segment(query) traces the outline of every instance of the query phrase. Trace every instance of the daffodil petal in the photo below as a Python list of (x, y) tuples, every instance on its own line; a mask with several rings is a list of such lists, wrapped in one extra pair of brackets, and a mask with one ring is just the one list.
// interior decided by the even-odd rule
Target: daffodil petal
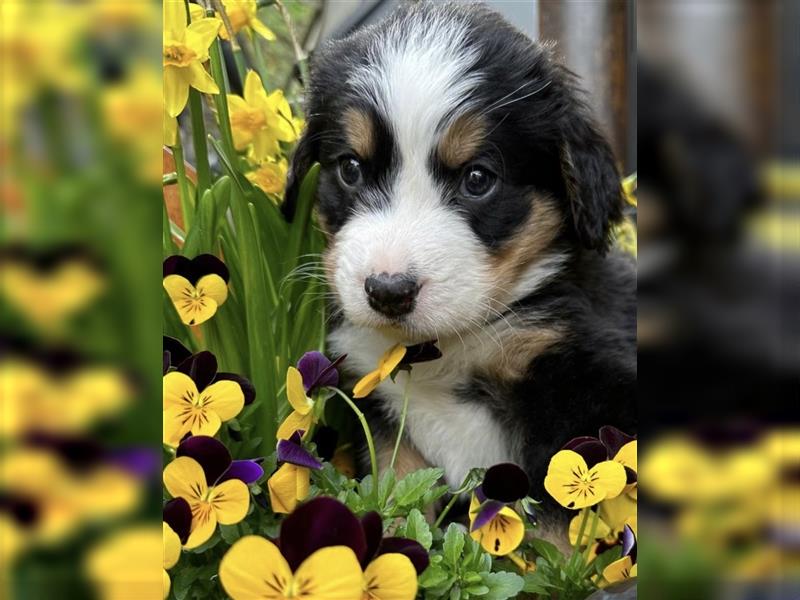
[(182, 497), (190, 501), (198, 501), (205, 495), (208, 490), (204, 471), (199, 463), (190, 457), (178, 457), (168, 464), (163, 472), (163, 481), (166, 488), (172, 497)]
[(471, 537), (480, 543), (486, 552), (496, 556), (503, 556), (512, 552), (520, 545), (524, 537), (525, 531), (524, 523), (517, 513), (510, 508), (504, 507), (496, 517), (483, 527), (470, 533)]
[(244, 395), (239, 384), (230, 380), (219, 380), (204, 389), (200, 396), (203, 401), (203, 408), (209, 409), (217, 414), (221, 421), (226, 421), (235, 417), (241, 411), (244, 406)]
[(353, 550), (345, 546), (333, 546), (318, 549), (302, 563), (294, 574), (294, 578), (298, 591), (297, 596), (307, 600), (361, 600), (363, 591), (363, 573)]
[(248, 106), (244, 99), (240, 96), (233, 94), (228, 94), (227, 98), (229, 109), (231, 113), (236, 111), (247, 110)]
[(380, 364), (380, 375), (382, 380), (389, 376), (400, 363), (404, 357), (407, 351), (405, 346), (399, 344), (394, 346), (385, 353), (381, 359)]
[(274, 41), (276, 38), (275, 34), (265, 25), (257, 19), (252, 19), (250, 22), (250, 27), (257, 33), (265, 39), (269, 41)]
[(370, 598), (377, 598), (381, 600), (412, 600), (416, 597), (418, 586), (416, 570), (410, 560), (405, 555), (394, 553), (380, 555), (369, 564), (364, 573), (365, 585)]
[(248, 105), (256, 105), (266, 100), (266, 93), (260, 76), (254, 70), (249, 70), (246, 77), (243, 93), (245, 102)]
[(189, 3), (189, 11), (191, 22), (195, 22), (206, 17), (205, 9), (201, 6), (195, 3)]
[(195, 286), (198, 292), (203, 295), (211, 298), (220, 306), (226, 301), (228, 294), (228, 288), (227, 284), (223, 278), (216, 274), (210, 274), (202, 277), (198, 280)]
[(188, 100), (191, 74), (188, 68), (169, 65), (164, 66), (163, 78), (165, 107), (169, 117), (177, 117), (184, 109)]
[(176, 532), (165, 522), (163, 522), (163, 534), (164, 552), (163, 563), (164, 569), (170, 569), (177, 563), (180, 557), (181, 549), (181, 542)]
[(210, 492), (208, 501), (211, 503), (216, 515), (218, 522), (226, 525), (240, 522), (246, 515), (249, 508), (250, 495), (247, 485), (243, 482), (237, 479), (232, 479), (223, 482), (215, 486)]
[(199, 56), (204, 57), (208, 55), (208, 49), (216, 37), (222, 25), (222, 21), (214, 17), (205, 17), (192, 23), (187, 27), (186, 34), (186, 45)]
[(225, 591), (233, 600), (251, 600), (255, 598), (263, 598), (269, 600), (282, 600), (286, 589), (291, 581), (292, 575), (288, 564), (275, 544), (259, 536), (244, 536), (235, 542), (219, 562), (219, 577)]
[(165, 0), (163, 4), (163, 11), (164, 27), (165, 31), (172, 33), (182, 32), (187, 26), (186, 8), (183, 0)]
[(368, 396), (380, 383), (382, 381), (379, 370), (376, 370), (369, 373), (357, 382), (353, 389), (353, 398), (358, 399)]
[(295, 431), (301, 430), (307, 433), (313, 421), (313, 415), (310, 413), (303, 415), (294, 410), (287, 417), (280, 426), (276, 435), (277, 440), (285, 439), (289, 439)]
[(219, 89), (215, 81), (211, 76), (199, 62), (194, 62), (187, 67), (190, 73), (190, 78), (189, 82), (192, 87), (203, 93), (212, 94), (219, 94)]
[(312, 410), (312, 404), (306, 395), (303, 383), (302, 374), (294, 366), (290, 366), (287, 371), (286, 382), (286, 387), (287, 397), (290, 404), (295, 411), (302, 415), (306, 415)]

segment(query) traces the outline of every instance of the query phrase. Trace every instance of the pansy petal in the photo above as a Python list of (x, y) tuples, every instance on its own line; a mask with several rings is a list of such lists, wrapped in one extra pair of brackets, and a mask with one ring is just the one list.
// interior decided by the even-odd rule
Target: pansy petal
[(273, 512), (279, 514), (288, 514), (294, 511), (298, 502), (298, 487), (303, 488), (302, 483), (298, 485), (298, 479), (303, 478), (308, 478), (308, 469), (287, 463), (279, 468), (267, 481), (267, 485), (270, 496), (270, 501)]
[(630, 578), (635, 576), (635, 572), (632, 572), (635, 567), (629, 555), (622, 558), (609, 564), (603, 571), (602, 577), (610, 583), (616, 583)]
[(178, 371), (187, 375), (194, 381), (199, 391), (208, 386), (214, 379), (217, 371), (218, 365), (216, 357), (210, 351), (202, 351), (192, 355), (180, 363), (177, 368)]
[(191, 352), (177, 339), (169, 336), (163, 336), (162, 347), (165, 352), (169, 352), (170, 358), (170, 366), (176, 366), (178, 365), (191, 356)]
[(216, 313), (217, 304), (211, 297), (199, 297), (196, 290), (184, 277), (177, 275), (170, 275), (163, 279), (163, 285), (171, 299), (175, 308), (183, 323), (187, 325), (195, 325), (207, 321)]
[(482, 528), (470, 533), (471, 537), (480, 543), (484, 550), (495, 556), (503, 556), (515, 550), (522, 542), (525, 532), (525, 526), (518, 514), (508, 507), (504, 507), (492, 521)]
[(193, 516), (191, 532), (185, 545), (186, 549), (194, 549), (208, 541), (216, 530), (217, 524), (217, 517), (215, 512), (211, 506), (205, 502), (192, 502), (192, 508)]
[(195, 256), (190, 263), (190, 270), (191, 276), (186, 275), (193, 283), (196, 282), (205, 275), (216, 274), (226, 282), (230, 281), (230, 275), (229, 270), (222, 260), (210, 253), (205, 253)]
[(623, 490), (626, 484), (627, 476), (625, 469), (620, 463), (610, 460), (599, 463), (592, 468), (589, 473), (590, 477), (597, 477), (596, 483), (602, 487), (604, 491), (603, 495), (605, 499), (613, 498), (619, 495)]
[(369, 562), (372, 558), (376, 556), (377, 552), (382, 540), (383, 532), (383, 523), (380, 514), (374, 511), (370, 511), (361, 517), (360, 521), (365, 534), (365, 538), (367, 545), (362, 561), (362, 566)]
[(317, 550), (306, 559), (295, 572), (294, 577), (297, 587), (297, 596), (306, 600), (353, 600), (362, 598), (363, 584), (363, 573), (357, 558), (351, 548), (344, 546), (330, 546)]
[(256, 394), (256, 390), (252, 383), (244, 377), (237, 374), (225, 372), (218, 372), (215, 378), (216, 381), (223, 380), (228, 380), (236, 382), (240, 387), (244, 395), (244, 404), (247, 405), (251, 404), (255, 400)]
[(408, 365), (431, 361), (441, 358), (442, 354), (436, 345), (434, 341), (431, 341), (406, 347), (406, 353), (401, 362), (404, 365)]
[(417, 575), (421, 575), (429, 565), (430, 561), (428, 553), (422, 545), (414, 540), (396, 537), (390, 537), (382, 539), (378, 551), (378, 555), (394, 553), (401, 554), (407, 557), (413, 565), (416, 571)]
[(308, 431), (313, 421), (313, 415), (310, 413), (303, 415), (294, 410), (287, 417), (280, 426), (275, 437), (278, 439), (289, 439), (297, 430)]
[(589, 470), (583, 457), (579, 454), (571, 450), (561, 450), (552, 457), (548, 467), (548, 471), (544, 482), (545, 488), (550, 495), (563, 506), (574, 509), (578, 509), (594, 505), (603, 500), (607, 495), (612, 496), (619, 494), (625, 482), (625, 475), (624, 468), (618, 463), (611, 461), (606, 461), (599, 463), (593, 469)]
[(281, 525), (280, 538), (280, 548), (292, 568), (296, 569), (300, 563), (317, 550), (324, 547), (342, 545), (350, 547), (359, 561), (364, 556), (366, 549), (366, 541), (363, 530), (357, 518), (344, 504), (335, 499), (327, 497), (318, 497), (298, 507)]
[[(182, 255), (172, 255), (165, 259), (162, 264), (162, 277), (166, 277), (169, 275), (176, 274), (186, 277), (188, 272), (189, 266), (192, 263), (190, 259)], [(168, 336), (164, 336), (165, 340)], [(165, 343), (165, 348), (167, 348)]]
[(379, 385), (382, 380), (379, 369), (369, 373), (357, 382), (353, 389), (353, 398), (358, 399), (366, 397)]
[(163, 394), (163, 408), (166, 409), (170, 407), (184, 407), (192, 405), (199, 395), (197, 387), (192, 379), (187, 375), (181, 372), (173, 371), (163, 376), (162, 384)]
[(514, 502), (527, 496), (530, 486), (529, 478), (525, 472), (517, 465), (513, 463), (502, 463), (493, 466), (487, 470), (481, 487), (485, 495), (491, 499), (506, 503)]
[(179, 538), (181, 543), (185, 543), (190, 532), (192, 516), (190, 505), (185, 498), (178, 497), (171, 500), (165, 504), (162, 510), (163, 520), (176, 534)]
[(624, 466), (630, 468), (633, 472), (638, 472), (638, 442), (634, 440), (623, 445), (615, 455), (613, 455), (613, 460), (620, 463)]
[[(593, 541), (603, 539), (611, 534), (611, 529), (607, 523), (597, 514), (592, 512), (587, 518), (587, 524), (580, 545), (584, 546)], [(568, 534), (570, 543), (573, 547), (577, 541), (581, 523), (584, 517), (585, 511), (591, 510), (587, 508), (580, 511), (570, 522)], [(597, 523), (594, 540), (589, 538), (593, 525), (593, 520), (597, 517)]]
[(270, 600), (283, 600), (286, 588), (290, 585), (292, 574), (286, 561), (276, 545), (260, 536), (243, 536), (234, 543), (220, 561), (219, 570), (219, 577), (225, 592), (234, 600), (251, 600), (255, 598), (262, 598)]
[(311, 351), (306, 353), (297, 361), (297, 369), (301, 374), (302, 379), (305, 391), (308, 393), (316, 386), (335, 386), (338, 382), (338, 375), (335, 371), (329, 372), (327, 378), (331, 382), (323, 382), (319, 381), (320, 376), (332, 363), (325, 355), (318, 351)]
[(225, 525), (238, 523), (245, 517), (249, 508), (250, 494), (247, 485), (238, 479), (232, 479), (227, 481), (220, 483), (213, 488), (209, 495), (209, 501), (212, 505), (216, 514), (218, 522)]
[(312, 469), (318, 469), (322, 468), (322, 464), (308, 451), (299, 444), (288, 440), (282, 439), (277, 443), (277, 458), (278, 462), (288, 463)]
[(183, 438), (191, 432), (191, 420), (186, 418), (186, 409), (179, 406), (172, 406), (162, 412), (162, 442), (166, 445), (172, 447), (177, 447)]
[(164, 569), (169, 569), (176, 565), (180, 557), (181, 549), (181, 541), (175, 531), (165, 522), (163, 522), (163, 565)]
[(163, 472), (163, 481), (166, 488), (172, 497), (181, 497), (187, 499), (191, 505), (192, 500), (200, 500), (206, 493), (208, 489), (202, 467), (194, 459), (187, 457), (178, 457), (167, 465)]
[(260, 464), (252, 460), (234, 460), (228, 469), (219, 480), (220, 482), (232, 479), (237, 479), (247, 484), (255, 483), (263, 476), (264, 471)]
[(199, 293), (209, 296), (216, 302), (218, 306), (222, 305), (227, 299), (228, 291), (227, 283), (217, 274), (209, 274), (202, 277), (198, 280), (195, 286)]
[(488, 523), (494, 518), (495, 518), (505, 505), (501, 502), (490, 500), (488, 500), (480, 504), (478, 504), (475, 511), (470, 511), (470, 531), (475, 531), (486, 525)]
[(376, 558), (369, 564), (364, 572), (365, 585), (368, 597), (383, 600), (414, 600), (418, 589), (417, 573), (411, 561), (405, 555), (394, 553), (387, 553)]
[(622, 539), (622, 556), (630, 556), (633, 562), (635, 563), (637, 559), (637, 544), (636, 537), (632, 528), (627, 523), (624, 527), (621, 539)]
[(291, 365), (287, 370), (286, 383), (286, 391), (288, 400), (293, 409), (301, 415), (306, 415), (311, 411), (312, 405), (305, 392), (305, 388), (303, 384), (303, 378), (301, 372)]
[(239, 414), (244, 406), (244, 395), (240, 386), (236, 382), (228, 380), (221, 380), (214, 383), (203, 390), (200, 395), (202, 406), (216, 413), (222, 421), (230, 420)]
[(176, 457), (187, 456), (196, 461), (203, 469), (208, 487), (213, 486), (217, 481), (230, 467), (232, 460), (230, 453), (223, 443), (210, 436), (197, 435), (188, 438), (179, 445), (176, 452)]
[(565, 449), (569, 449), (581, 455), (589, 468), (603, 461), (608, 460), (609, 456), (606, 448), (597, 438), (586, 438), (579, 442), (571, 444), (569, 448), (565, 447)]
[(406, 347), (398, 344), (389, 349), (381, 358), (379, 365), (381, 379), (384, 379), (389, 376), (400, 363), (407, 352)]
[(608, 450), (608, 455), (611, 457), (615, 456), (623, 446), (635, 440), (635, 438), (623, 432), (617, 428), (612, 426), (607, 425), (600, 428), (599, 433), (599, 440), (605, 445)]

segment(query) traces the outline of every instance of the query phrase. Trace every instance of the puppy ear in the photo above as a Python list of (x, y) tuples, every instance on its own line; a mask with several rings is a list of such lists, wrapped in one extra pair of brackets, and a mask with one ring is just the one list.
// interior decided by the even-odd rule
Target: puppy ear
[(282, 211), (287, 221), (291, 222), (295, 212), (301, 184), (306, 174), (314, 162), (319, 160), (318, 136), (316, 132), (318, 125), (314, 120), (309, 120), (294, 150), (287, 176), (287, 180), (282, 207)]
[(561, 168), (575, 232), (579, 241), (584, 247), (606, 253), (610, 244), (610, 232), (613, 225), (621, 220), (624, 203), (620, 177), (610, 145), (589, 116), (586, 108), (581, 106), (565, 119), (565, 134), (561, 148)]

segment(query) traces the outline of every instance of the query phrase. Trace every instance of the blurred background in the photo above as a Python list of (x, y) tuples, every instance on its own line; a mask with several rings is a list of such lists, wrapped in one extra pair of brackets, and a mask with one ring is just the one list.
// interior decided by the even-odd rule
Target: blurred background
[[(641, 588), (646, 598), (742, 597), (797, 598), (800, 594), (800, 442), (798, 388), (800, 264), (800, 90), (800, 4), (791, 0), (507, 0), (488, 3), (530, 36), (554, 45), (555, 54), (582, 77), (593, 108), (612, 142), (624, 175), (640, 171), (637, 207), (629, 212), (638, 219), (641, 459), (642, 463)], [(5, 0), (0, 6), (0, 357), (0, 598), (159, 597), (161, 585), (159, 380), (161, 283), (162, 199), (175, 189), (163, 177), (175, 167), (162, 149), (161, 4), (147, 0)], [(269, 86), (284, 88), (294, 109), (303, 101), (295, 60), (323, 42), (383, 17), (397, 2), (360, 0), (261, 1), (258, 16), (278, 37), (264, 54)], [(244, 51), (261, 52), (259, 38), (240, 41)], [(232, 91), (240, 92), (241, 82), (230, 72)], [(289, 30), (279, 8), (286, 10), (295, 31)]]

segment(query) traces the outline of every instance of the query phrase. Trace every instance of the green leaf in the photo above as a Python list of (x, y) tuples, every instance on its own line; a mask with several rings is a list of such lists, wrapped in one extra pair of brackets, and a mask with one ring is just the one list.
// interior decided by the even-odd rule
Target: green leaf
[(422, 514), (418, 509), (415, 508), (410, 511), (402, 531), (401, 537), (412, 539), (420, 543), (425, 548), (429, 550), (431, 546), (433, 537), (431, 532), (430, 527)]
[(448, 573), (440, 566), (431, 564), (420, 576), (419, 579), (419, 586), (423, 588), (431, 588), (439, 586), (448, 579)]
[(396, 483), (396, 479), (394, 469), (391, 468), (386, 470), (380, 480), (378, 494), (381, 507), (385, 506), (389, 497), (393, 491)]
[(438, 468), (428, 468), (413, 472), (397, 482), (394, 490), (393, 497), (396, 504), (400, 506), (410, 506), (418, 503), (429, 490), (443, 476), (443, 470)]
[(530, 543), (535, 552), (549, 563), (553, 565), (562, 565), (565, 559), (563, 555), (555, 545), (547, 541), (540, 538), (534, 538)]
[(486, 573), (484, 577), (484, 583), (489, 589), (488, 593), (482, 597), (485, 600), (504, 600), (510, 598), (516, 598), (523, 588), (525, 583), (522, 577), (513, 573), (507, 572), (498, 572), (494, 573)]
[(238, 527), (236, 524), (230, 525), (226, 525), (220, 524), (219, 527), (220, 534), (222, 538), (226, 543), (231, 544), (238, 540), (240, 536)]
[(596, 574), (601, 574), (608, 565), (621, 557), (622, 550), (622, 546), (615, 546), (610, 549), (597, 556), (593, 562), (589, 565), (588, 569), (592, 569)]
[(443, 546), (443, 555), (446, 562), (453, 566), (458, 566), (464, 546), (464, 534), (459, 526), (455, 523), (450, 523), (444, 537)]
[(186, 566), (174, 570), (171, 574), (171, 593), (175, 596), (176, 600), (184, 600), (189, 592), (199, 573), (203, 570), (203, 566)]

